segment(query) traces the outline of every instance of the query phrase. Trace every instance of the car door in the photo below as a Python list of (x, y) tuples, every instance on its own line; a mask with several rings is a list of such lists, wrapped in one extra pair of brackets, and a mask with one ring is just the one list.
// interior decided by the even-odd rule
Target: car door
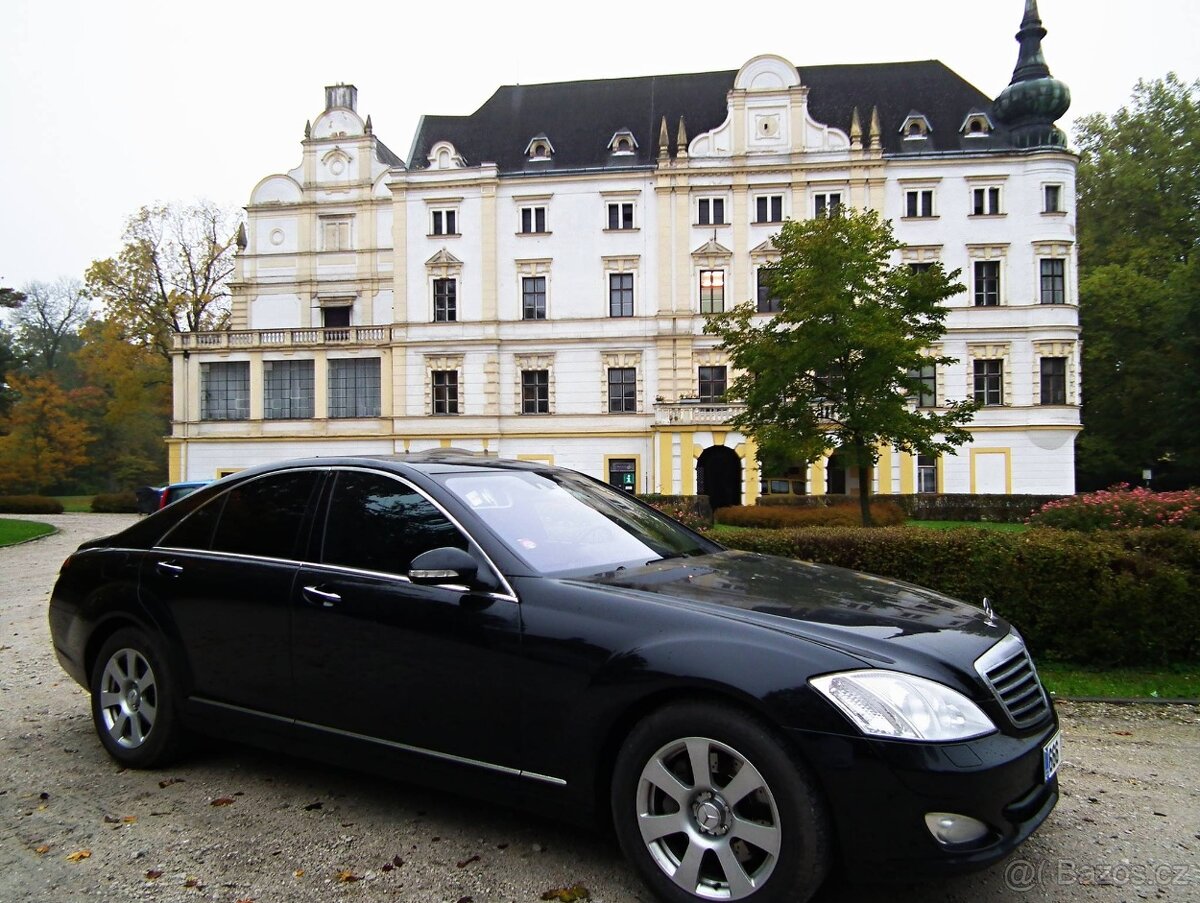
[(145, 556), (140, 583), (144, 599), (171, 624), (185, 655), (184, 672), (190, 679), (188, 695), (198, 700), (288, 717), (292, 686), (287, 644), (293, 583), (298, 567), (297, 550), (307, 538), (311, 520), (310, 506), (322, 471), (309, 469), (267, 475), (238, 484), (195, 510)]
[(368, 470), (345, 469), (335, 472), (315, 544), (319, 559), (300, 568), (294, 599), (292, 662), (303, 727), (372, 738), (432, 753), (506, 767), (516, 767), (520, 694), (513, 678), (520, 649), (520, 611), (515, 599), (501, 592), (469, 591), (465, 587), (416, 585), (405, 576), (413, 557), (425, 551), (450, 545), (473, 553), (485, 573), (495, 576), (474, 544), (427, 496), (394, 475)]

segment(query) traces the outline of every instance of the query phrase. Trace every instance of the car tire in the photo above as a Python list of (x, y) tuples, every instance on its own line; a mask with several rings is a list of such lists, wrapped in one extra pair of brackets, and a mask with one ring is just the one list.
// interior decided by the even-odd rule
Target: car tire
[(829, 817), (813, 777), (777, 734), (758, 719), (731, 706), (690, 703), (663, 708), (640, 721), (625, 740), (615, 763), (611, 800), (615, 829), (622, 849), (643, 879), (663, 900), (679, 903), (716, 899), (766, 903), (781, 901), (801, 903), (815, 893), (827, 874), (831, 857)]
[(170, 763), (181, 750), (183, 734), (179, 719), (176, 687), (172, 670), (160, 648), (143, 629), (123, 627), (107, 639), (100, 649), (93, 666), (90, 683), (93, 723), (102, 744), (111, 756), (123, 766), (134, 768), (154, 768)]

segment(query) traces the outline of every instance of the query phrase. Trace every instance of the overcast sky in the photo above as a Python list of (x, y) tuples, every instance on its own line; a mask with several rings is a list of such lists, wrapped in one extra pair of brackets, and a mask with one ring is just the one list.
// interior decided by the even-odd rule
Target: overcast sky
[[(81, 275), (91, 261), (118, 253), (124, 220), (143, 204), (204, 198), (240, 208), (259, 178), (297, 166), (304, 123), (323, 110), (323, 86), (341, 81), (358, 85), (360, 114), (371, 114), (376, 134), (405, 159), (421, 113), (468, 114), (504, 84), (736, 69), (757, 53), (776, 53), (799, 65), (940, 59), (991, 97), (1011, 78), (1024, 0), (863, 0), (835, 2), (784, 0), (610, 3), (405, 3), (253, 0), (190, 2), (175, 0), (4, 0), (0, 14), (4, 45), (0, 64), (0, 286)], [(1101, 0), (1041, 0), (1039, 8), (1049, 34), (1043, 46), (1052, 73), (1070, 86), (1073, 103), (1060, 125), (1069, 132), (1075, 118), (1091, 112), (1111, 113), (1127, 102), (1135, 82), (1175, 71), (1189, 82), (1200, 72), (1200, 1), (1166, 0), (1118, 3)]]

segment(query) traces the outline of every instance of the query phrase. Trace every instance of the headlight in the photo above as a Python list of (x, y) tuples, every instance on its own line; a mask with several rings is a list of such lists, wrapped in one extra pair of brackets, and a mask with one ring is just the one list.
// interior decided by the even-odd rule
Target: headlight
[(994, 724), (980, 708), (960, 693), (934, 681), (898, 672), (882, 670), (863, 670), (832, 674), (810, 679), (809, 683), (837, 706), (863, 733), (884, 738), (941, 741), (957, 741), (979, 736), (996, 731)]

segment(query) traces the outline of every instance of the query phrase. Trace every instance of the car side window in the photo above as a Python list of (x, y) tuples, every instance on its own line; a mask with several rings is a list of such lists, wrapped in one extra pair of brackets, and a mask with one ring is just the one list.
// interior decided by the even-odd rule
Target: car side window
[(387, 573), (405, 574), (415, 556), (432, 549), (449, 546), (468, 550), (468, 540), (431, 502), (405, 483), (385, 475), (362, 471), (344, 471), (337, 474), (325, 527), (322, 559), (324, 563)]
[(226, 500), (212, 543), (213, 550), (248, 555), (284, 559), (298, 558), (297, 547), (300, 529), (319, 475), (317, 471), (307, 470), (272, 475), (243, 483), (225, 492)]
[(211, 548), (213, 534), (228, 494), (221, 494), (191, 513), (179, 523), (158, 544), (162, 546), (185, 549), (207, 550)]

